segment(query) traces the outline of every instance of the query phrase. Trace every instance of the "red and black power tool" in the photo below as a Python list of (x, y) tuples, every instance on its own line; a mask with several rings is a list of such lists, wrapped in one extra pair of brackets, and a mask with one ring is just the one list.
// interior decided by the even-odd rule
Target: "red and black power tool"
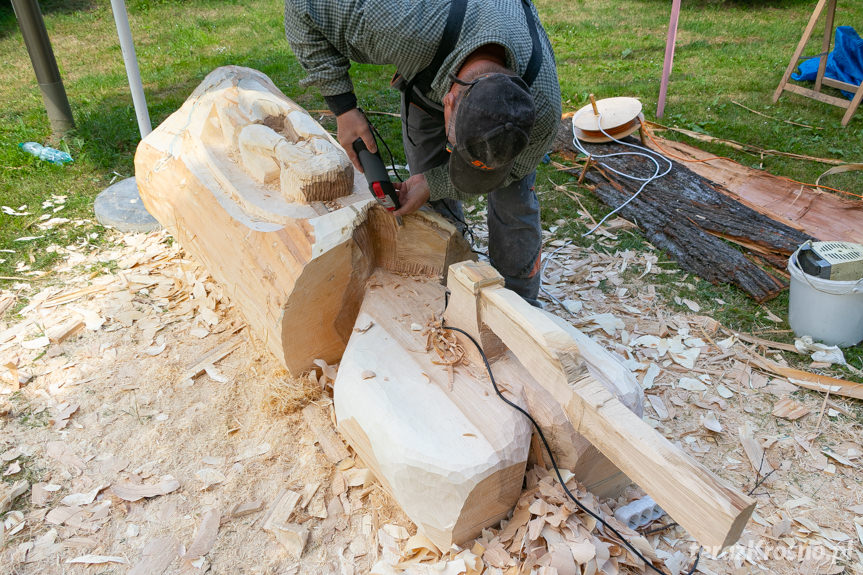
[(392, 212), (400, 208), (398, 196), (379, 153), (371, 153), (367, 148), (363, 140), (359, 138), (353, 142), (352, 146), (363, 168), (364, 174), (369, 186), (370, 190), (380, 204), (385, 207), (388, 211)]

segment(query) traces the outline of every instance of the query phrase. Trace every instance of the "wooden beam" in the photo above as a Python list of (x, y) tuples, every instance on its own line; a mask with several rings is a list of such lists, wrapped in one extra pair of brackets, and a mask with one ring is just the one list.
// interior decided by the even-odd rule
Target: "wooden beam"
[[(480, 321), (489, 327), (564, 408), (576, 430), (593, 444), (618, 467), (653, 497), (671, 517), (691, 533), (702, 545), (724, 548), (738, 539), (755, 506), (754, 500), (738, 492), (658, 434), (613, 395), (604, 384), (586, 369), (579, 342), (572, 331), (565, 329), (548, 314), (529, 305), (514, 293), (499, 286), (493, 285), (476, 289), (480, 294)], [(476, 266), (483, 264), (456, 264), (450, 270), (450, 279), (459, 277), (459, 267)]]

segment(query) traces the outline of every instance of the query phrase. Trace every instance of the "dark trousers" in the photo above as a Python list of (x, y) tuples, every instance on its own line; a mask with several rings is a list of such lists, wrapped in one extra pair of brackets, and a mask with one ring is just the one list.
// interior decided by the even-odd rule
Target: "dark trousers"
[[(537, 299), (540, 283), (539, 263), (541, 248), (541, 233), (539, 203), (534, 188), (536, 176), (535, 170), (522, 179), (488, 194), (488, 204), (489, 256), (492, 264), (504, 278), (506, 287), (512, 290), (533, 305), (539, 305)], [(406, 121), (405, 98), (403, 93), (401, 110), (403, 143), (408, 164), (412, 175), (418, 174), (448, 161), (449, 153), (446, 149), (446, 136), (442, 110), (415, 93), (409, 114)], [(431, 203), (437, 211), (455, 223), (463, 233), (464, 217), (460, 200), (444, 199)]]

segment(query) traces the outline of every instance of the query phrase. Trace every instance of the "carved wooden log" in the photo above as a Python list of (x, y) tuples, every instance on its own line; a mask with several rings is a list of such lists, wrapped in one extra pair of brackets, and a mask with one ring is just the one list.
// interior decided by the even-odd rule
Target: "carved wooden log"
[[(335, 384), (335, 405), (339, 430), (420, 529), (442, 549), (468, 540), (509, 513), (520, 492), (531, 430), (526, 419), (496, 396), (478, 351), (466, 342), (464, 348), (470, 361), (451, 370), (434, 362), (440, 359), (427, 349), (428, 326), (444, 308), (443, 287), (435, 283), (377, 272), (370, 279), (354, 331), (343, 356)], [(484, 337), (482, 342), (496, 379), (509, 398), (531, 412), (549, 438), (560, 465), (575, 472), (596, 494), (615, 496), (631, 481), (574, 428), (562, 406), (497, 338)], [(641, 416), (642, 390), (631, 373), (608, 352), (570, 326), (584, 351), (585, 367)], [(463, 292), (454, 287), (446, 310), (447, 324), (476, 332), (477, 313), (476, 300), (463, 297)], [(503, 279), (486, 264), (481, 267), (497, 285)]]
[[(444, 309), (444, 288), (439, 283), (378, 272), (370, 279), (353, 335), (344, 353), (334, 387), (334, 400), (339, 430), (416, 525), (442, 550), (477, 536), (483, 528), (495, 524), (510, 512), (521, 491), (530, 439), (529, 422), (496, 397), (480, 365), (455, 367), (451, 378), (446, 366), (436, 365), (437, 355), (426, 350), (427, 334), (414, 328), (425, 325)], [(496, 366), (507, 379), (518, 372), (503, 364)]]
[(392, 217), (376, 205), (362, 177), (354, 177), (354, 170), (343, 150), (303, 109), (282, 94), (265, 75), (252, 69), (230, 66), (212, 71), (183, 105), (140, 143), (135, 159), (137, 182), (145, 206), (189, 252), (201, 260), (216, 280), (222, 284), (254, 332), (292, 373), (310, 368), (317, 357), (333, 363), (339, 359), (351, 334), (366, 280), (376, 266), (400, 272), (441, 276), (449, 264), (470, 257), (469, 248), (459, 234), (442, 218), (428, 211), (406, 218), (404, 227), (397, 227)]

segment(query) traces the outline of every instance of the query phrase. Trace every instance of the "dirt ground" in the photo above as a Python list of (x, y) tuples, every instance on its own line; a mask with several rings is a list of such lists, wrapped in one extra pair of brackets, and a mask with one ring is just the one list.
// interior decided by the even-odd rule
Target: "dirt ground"
[[(555, 482), (543, 468), (529, 471), (520, 507), (531, 508), (462, 548), (440, 551), (423, 546), (414, 526), (377, 482), (368, 479), (353, 456), (333, 463), (321, 449), (309, 421), (309, 409), (325, 423), (331, 420), (330, 377), (337, 366), (292, 379), (254, 338), (219, 287), (162, 232), (149, 235), (117, 235), (113, 248), (59, 247), (66, 261), (52, 272), (51, 286), (33, 294), (25, 284), (0, 292), (0, 310), (25, 297), (30, 301), (14, 320), (9, 313), (0, 316), (0, 496), (9, 495), (0, 526), (0, 574), (213, 573), (217, 574), (352, 573), (565, 573), (642, 573), (645, 566), (555, 492)], [(790, 382), (753, 367), (752, 354), (772, 353), (731, 336), (684, 297), (689, 287), (684, 273), (664, 270), (652, 252), (602, 254), (552, 240), (546, 245), (548, 289), (566, 309), (548, 299), (549, 308), (619, 354), (646, 388), (645, 418), (654, 428), (759, 504), (738, 545), (723, 551), (702, 550), (698, 570), (703, 573), (863, 573), (863, 490), (860, 401), (800, 390)], [(640, 537), (657, 566), (674, 573), (687, 571), (698, 545), (680, 528), (675, 526)], [(310, 534), (298, 558), (265, 527), (283, 494), (300, 494), (290, 522)], [(693, 312), (673, 313), (650, 282), (659, 274), (678, 275), (681, 299)], [(590, 548), (570, 546), (564, 561), (545, 525), (565, 534), (583, 533)], [(643, 494), (632, 488), (617, 501), (600, 502), (568, 483), (608, 519), (616, 507)], [(667, 516), (647, 528), (667, 525)]]

